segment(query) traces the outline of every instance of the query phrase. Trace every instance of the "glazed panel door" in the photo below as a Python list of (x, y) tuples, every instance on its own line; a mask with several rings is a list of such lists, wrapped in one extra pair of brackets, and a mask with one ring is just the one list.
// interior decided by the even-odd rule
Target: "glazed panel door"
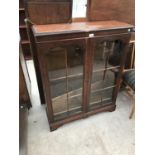
[[(80, 113), (83, 111), (83, 96), (84, 74), (84, 68), (85, 46), (85, 40), (83, 39), (77, 39), (79, 40), (62, 41), (52, 42), (52, 43), (45, 46), (46, 48), (46, 52), (44, 52), (44, 56), (45, 69), (43, 69), (45, 73), (48, 78), (44, 79), (45, 87), (50, 91), (49, 95), (46, 95), (46, 100), (50, 102), (47, 105), (52, 107), (52, 113), (54, 121), (63, 119), (64, 118)], [(48, 80), (48, 82), (45, 81)]]
[(120, 78), (121, 72), (123, 68), (123, 64), (125, 60), (125, 49), (127, 45), (129, 39), (129, 35), (126, 35), (122, 36), (116, 36), (100, 37), (96, 37), (92, 38), (92, 41), (91, 41), (93, 45), (92, 49), (92, 55), (91, 62), (92, 60), (91, 67), (91, 82), (90, 92), (89, 105), (88, 109), (91, 110), (102, 107), (107, 105), (114, 104), (117, 94), (119, 88)]

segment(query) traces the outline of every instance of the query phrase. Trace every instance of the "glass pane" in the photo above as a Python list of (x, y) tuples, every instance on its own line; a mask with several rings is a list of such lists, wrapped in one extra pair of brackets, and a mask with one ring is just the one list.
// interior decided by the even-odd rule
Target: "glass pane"
[(48, 65), (49, 75), (50, 87), (51, 91), (52, 103), (54, 114), (60, 113), (66, 111), (67, 109), (67, 101), (66, 88), (66, 84), (65, 63), (65, 57), (66, 49), (62, 48), (56, 48), (51, 50), (48, 54), (48, 62), (47, 60)]
[(93, 69), (91, 83), (90, 105), (90, 109), (94, 107), (95, 108), (99, 106), (101, 106), (112, 103), (112, 100), (113, 90), (116, 85), (115, 84), (115, 80), (116, 72), (120, 66), (121, 46), (121, 42), (119, 41), (101, 41), (95, 43), (95, 48), (93, 56)]
[(102, 41), (97, 43), (96, 42), (94, 54), (93, 71), (98, 71), (109, 68), (116, 68), (120, 66), (120, 59), (121, 49), (120, 51), (121, 47), (121, 42), (119, 41)]
[(94, 89), (100, 88), (98, 87), (104, 88), (112, 86), (116, 85), (115, 84), (115, 73), (111, 68), (110, 70), (106, 70), (98, 72), (94, 72), (92, 75), (91, 87), (92, 91)]
[(82, 100), (83, 72), (83, 53), (84, 53), (82, 49), (76, 45), (76, 46), (63, 47), (59, 47), (52, 49), (49, 52), (47, 56), (47, 65), (49, 72), (48, 72), (50, 84), (51, 94), (51, 98), (53, 109), (54, 115), (56, 119), (61, 119), (59, 118), (65, 117), (73, 113), (71, 112), (77, 110), (78, 112), (81, 111)]
[(69, 92), (68, 91), (69, 104), (69, 108), (70, 112), (72, 110), (81, 108), (82, 99), (82, 95), (83, 79), (83, 51), (80, 47), (76, 46), (71, 46), (68, 53), (68, 84), (69, 84), (68, 88)]
[(112, 103), (112, 99), (113, 87), (106, 89), (102, 89), (92, 90), (91, 94), (90, 103), (90, 109), (96, 108), (100, 106), (104, 106)]

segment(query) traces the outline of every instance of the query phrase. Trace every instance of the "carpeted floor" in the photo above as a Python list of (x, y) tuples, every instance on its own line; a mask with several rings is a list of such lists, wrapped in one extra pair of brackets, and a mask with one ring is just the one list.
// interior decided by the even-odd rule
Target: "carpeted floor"
[(129, 113), (131, 109), (132, 103), (126, 92), (123, 91), (119, 93), (117, 100), (117, 106), (115, 112), (106, 112), (102, 113), (80, 120), (69, 123), (62, 126), (55, 131), (50, 133), (46, 115), (45, 110), (45, 106), (41, 106), (40, 103), (34, 70), (32, 61), (27, 62), (32, 85), (32, 93), (33, 107), (29, 110), (28, 125), (28, 155), (134, 155), (135, 146), (134, 141), (134, 117), (130, 120), (128, 119)]

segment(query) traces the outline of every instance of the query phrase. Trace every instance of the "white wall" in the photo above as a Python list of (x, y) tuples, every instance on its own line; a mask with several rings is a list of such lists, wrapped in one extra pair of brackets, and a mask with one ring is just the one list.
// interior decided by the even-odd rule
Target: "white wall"
[(86, 17), (86, 8), (87, 0), (73, 0), (73, 9), (72, 18), (82, 17)]

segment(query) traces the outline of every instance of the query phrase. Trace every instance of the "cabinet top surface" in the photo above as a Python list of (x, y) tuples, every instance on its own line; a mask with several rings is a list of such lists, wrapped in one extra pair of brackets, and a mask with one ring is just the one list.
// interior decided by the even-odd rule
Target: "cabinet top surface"
[(62, 34), (68, 33), (89, 32), (94, 31), (105, 30), (122, 29), (133, 28), (133, 26), (129, 24), (123, 22), (115, 21), (98, 21), (96, 22), (79, 22), (71, 23), (61, 24), (57, 24), (39, 25), (33, 25), (32, 29), (35, 36), (45, 35)]

